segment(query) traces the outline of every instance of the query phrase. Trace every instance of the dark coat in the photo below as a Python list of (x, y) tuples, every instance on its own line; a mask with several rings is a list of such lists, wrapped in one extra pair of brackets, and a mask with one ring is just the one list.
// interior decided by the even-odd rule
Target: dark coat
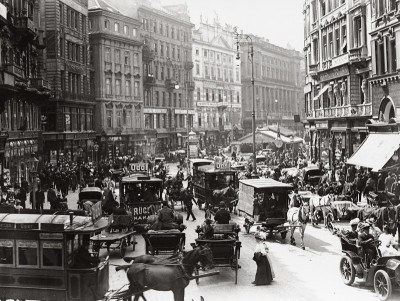
[(257, 265), (257, 269), (254, 284), (259, 285), (266, 285), (270, 284), (273, 279), (271, 268), (270, 264), (267, 257), (263, 255), (259, 252), (255, 253), (254, 252), (253, 260), (255, 261)]

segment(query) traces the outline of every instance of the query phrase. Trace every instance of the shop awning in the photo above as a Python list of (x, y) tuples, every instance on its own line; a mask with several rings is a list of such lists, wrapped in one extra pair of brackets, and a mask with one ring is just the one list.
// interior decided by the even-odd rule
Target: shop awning
[(358, 149), (346, 163), (348, 164), (360, 166), (370, 168), (375, 172), (381, 170), (399, 148), (400, 144), (400, 134), (390, 133), (376, 133), (378, 134), (371, 133), (360, 146)]
[(330, 85), (328, 85), (330, 84), (326, 85), (319, 91), (318, 95), (313, 98), (313, 100), (317, 100), (321, 95), (327, 91)]

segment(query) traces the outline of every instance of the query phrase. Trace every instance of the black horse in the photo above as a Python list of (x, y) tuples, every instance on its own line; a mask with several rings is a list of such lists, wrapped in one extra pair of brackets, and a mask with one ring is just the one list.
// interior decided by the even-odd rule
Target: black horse
[(155, 257), (144, 256), (135, 258), (133, 264), (122, 266), (117, 268), (118, 270), (122, 269), (127, 270), (127, 276), (130, 284), (128, 293), (135, 296), (134, 301), (138, 301), (140, 296), (144, 299), (143, 292), (151, 289), (161, 291), (173, 291), (175, 301), (184, 301), (185, 289), (188, 285), (191, 279), (196, 266), (200, 262), (201, 266), (212, 267), (213, 261), (213, 254), (211, 250), (208, 246), (197, 247), (193, 250), (183, 253), (183, 258), (179, 264), (175, 260), (168, 262), (160, 260)]

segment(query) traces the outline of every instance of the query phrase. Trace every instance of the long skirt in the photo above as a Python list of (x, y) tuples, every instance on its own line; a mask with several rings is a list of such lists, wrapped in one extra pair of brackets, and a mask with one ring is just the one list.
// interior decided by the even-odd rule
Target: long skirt
[(255, 279), (255, 284), (258, 285), (266, 285), (270, 284), (274, 277), (271, 264), (270, 263), (267, 256), (260, 254), (262, 253), (256, 252), (258, 253), (255, 253), (253, 258), (257, 264), (257, 269)]

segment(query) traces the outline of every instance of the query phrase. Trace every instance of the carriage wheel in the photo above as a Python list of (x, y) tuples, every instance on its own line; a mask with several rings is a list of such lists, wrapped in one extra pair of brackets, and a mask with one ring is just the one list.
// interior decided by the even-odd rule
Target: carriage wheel
[(122, 259), (124, 257), (126, 252), (127, 244), (124, 238), (121, 242), (120, 247), (120, 255)]
[(379, 299), (384, 301), (390, 299), (392, 292), (392, 284), (390, 278), (388, 274), (385, 270), (379, 270), (375, 273), (374, 278), (374, 288), (375, 292), (378, 296)]
[[(196, 267), (194, 272), (195, 274), (195, 276), (199, 276), (199, 268)], [(200, 280), (198, 279), (200, 278), (196, 278), (195, 280), (197, 285), (199, 285)]]
[(355, 269), (352, 263), (352, 261), (350, 257), (348, 256), (344, 256), (341, 258), (340, 265), (340, 271), (344, 284), (349, 285), (349, 286), (352, 285), (355, 279)]
[(332, 234), (333, 230), (333, 224), (335, 220), (333, 214), (331, 213), (330, 212), (327, 216), (327, 227), (328, 229)]
[(286, 238), (287, 232), (288, 231), (284, 231), (280, 233), (281, 235), (282, 240), (284, 240)]

